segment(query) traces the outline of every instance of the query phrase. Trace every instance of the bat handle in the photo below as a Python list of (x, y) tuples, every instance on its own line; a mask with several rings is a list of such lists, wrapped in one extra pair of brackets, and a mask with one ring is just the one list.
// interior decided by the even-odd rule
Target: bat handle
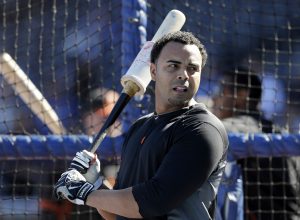
[(94, 154), (104, 139), (110, 126), (114, 123), (122, 111), (133, 96), (139, 91), (139, 86), (138, 88), (137, 84), (132, 81), (127, 81), (120, 96), (111, 112), (106, 120), (104, 124), (96, 136), (93, 141), (90, 149), (88, 150)]

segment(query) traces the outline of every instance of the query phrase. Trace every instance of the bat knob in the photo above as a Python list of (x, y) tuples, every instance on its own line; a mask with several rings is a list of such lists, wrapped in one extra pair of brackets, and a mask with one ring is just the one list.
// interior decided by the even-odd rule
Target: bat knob
[(128, 80), (125, 85), (123, 89), (122, 93), (125, 93), (131, 97), (133, 97), (140, 89), (136, 83), (132, 81)]

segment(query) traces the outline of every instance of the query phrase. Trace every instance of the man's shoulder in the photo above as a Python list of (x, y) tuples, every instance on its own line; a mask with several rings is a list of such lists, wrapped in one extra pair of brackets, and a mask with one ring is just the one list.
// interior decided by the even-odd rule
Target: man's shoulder
[(149, 113), (149, 114), (142, 116), (134, 121), (134, 122), (131, 127), (131, 129), (132, 129), (143, 124), (148, 119), (152, 117), (154, 113)]
[(200, 103), (199, 103), (195, 105), (188, 111), (184, 120), (189, 121), (194, 124), (198, 124), (198, 126), (201, 126), (202, 123), (208, 124), (216, 129), (219, 134), (221, 135), (224, 142), (225, 143), (227, 143), (228, 142), (227, 133), (225, 128), (221, 120), (217, 117), (211, 112), (210, 112), (204, 104)]
[(222, 129), (224, 128), (223, 124), (220, 119), (213, 114), (204, 104), (200, 103), (197, 104), (192, 107), (194, 108), (191, 108), (187, 115), (193, 118), (193, 120), (198, 120), (196, 121), (212, 124), (212, 125)]
[(141, 123), (145, 121), (154, 115), (154, 113), (148, 113), (150, 114), (144, 115), (142, 116), (135, 121), (135, 123)]

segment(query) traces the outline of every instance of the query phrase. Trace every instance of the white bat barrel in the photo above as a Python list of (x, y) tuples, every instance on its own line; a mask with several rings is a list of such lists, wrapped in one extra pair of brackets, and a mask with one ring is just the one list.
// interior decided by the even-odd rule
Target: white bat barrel
[(163, 36), (170, 33), (175, 32), (180, 30), (184, 24), (186, 19), (184, 14), (177, 10), (171, 10), (167, 15), (154, 36), (151, 41), (146, 42), (128, 70), (126, 74), (121, 78), (121, 83), (124, 88), (125, 84), (129, 81), (133, 82), (140, 88), (136, 95), (143, 95), (145, 92), (147, 87), (151, 80), (150, 67), (150, 54), (153, 46), (155, 42)]
[(9, 54), (5, 53), (0, 55), (0, 72), (9, 85), (14, 89), (16, 93), (24, 102), (38, 117), (54, 134), (65, 134), (65, 129), (61, 123), (59, 118), (56, 113), (42, 94), (33, 83), (29, 78), (12, 58)]

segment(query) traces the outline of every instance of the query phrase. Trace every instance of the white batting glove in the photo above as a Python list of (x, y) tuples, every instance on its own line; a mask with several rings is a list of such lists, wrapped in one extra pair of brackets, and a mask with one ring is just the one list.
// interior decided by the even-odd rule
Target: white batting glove
[(59, 199), (64, 198), (68, 199), (71, 202), (78, 205), (84, 205), (89, 194), (93, 191), (97, 189), (94, 185), (86, 181), (86, 180), (83, 175), (76, 170), (72, 169), (63, 173), (58, 181), (55, 186), (54, 190), (55, 194)]
[(100, 173), (101, 169), (100, 166), (100, 162), (96, 154), (90, 152), (86, 150), (84, 150), (80, 152), (77, 152), (71, 163), (69, 170), (74, 169), (80, 172), (85, 178), (88, 182), (92, 183), (95, 187), (99, 188), (101, 186), (102, 182), (102, 178), (100, 177)]

